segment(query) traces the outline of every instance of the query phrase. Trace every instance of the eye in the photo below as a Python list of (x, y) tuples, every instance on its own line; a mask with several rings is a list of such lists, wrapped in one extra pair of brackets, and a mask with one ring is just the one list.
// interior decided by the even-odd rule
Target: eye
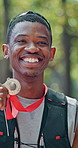
[(49, 44), (43, 41), (40, 41), (36, 44), (42, 45), (40, 46), (47, 45)]
[(19, 40), (16, 42), (22, 43), (26, 43), (26, 40)]

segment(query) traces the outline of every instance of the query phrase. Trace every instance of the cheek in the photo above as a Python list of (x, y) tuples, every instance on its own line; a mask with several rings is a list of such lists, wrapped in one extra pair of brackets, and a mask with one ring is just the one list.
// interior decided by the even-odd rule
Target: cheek
[(17, 59), (19, 54), (21, 50), (15, 46), (13, 46), (10, 51), (10, 60), (14, 60), (12, 59), (16, 60)]
[(24, 49), (24, 44), (23, 46), (21, 45), (22, 46), (15, 44), (14, 44), (10, 46), (10, 54), (14, 55), (19, 54), (19, 53), (22, 49), (23, 47)]
[(10, 63), (13, 68), (13, 65), (17, 65), (18, 59), (16, 54), (14, 53), (16, 52), (12, 52), (11, 54), (10, 52), (10, 56), (9, 60), (10, 58)]
[(43, 62), (44, 69), (45, 68), (46, 68), (50, 60), (50, 53), (51, 52), (47, 51), (45, 53), (45, 58)]
[(47, 60), (51, 59), (50, 58), (50, 51), (49, 50), (45, 50), (44, 53), (46, 61)]

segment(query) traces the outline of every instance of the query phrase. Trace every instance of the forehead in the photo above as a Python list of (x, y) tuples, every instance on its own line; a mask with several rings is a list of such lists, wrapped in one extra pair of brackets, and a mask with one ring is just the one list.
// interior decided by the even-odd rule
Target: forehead
[(45, 35), (49, 38), (50, 38), (50, 34), (46, 26), (40, 23), (36, 22), (32, 22), (24, 21), (25, 22), (20, 22), (15, 25), (12, 31), (11, 38), (15, 38), (17, 36), (21, 34), (34, 35), (40, 34), (41, 35)]

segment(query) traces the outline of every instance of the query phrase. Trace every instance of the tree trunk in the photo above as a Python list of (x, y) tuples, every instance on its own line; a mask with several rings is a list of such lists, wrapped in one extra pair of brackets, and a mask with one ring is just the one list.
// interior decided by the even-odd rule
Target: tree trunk
[(4, 41), (5, 39), (6, 34), (9, 21), (9, 17), (10, 7), (10, 1), (8, 0), (3, 0), (4, 8), (4, 23), (5, 27), (4, 34)]
[(71, 83), (70, 70), (71, 64), (70, 59), (70, 55), (71, 41), (71, 36), (68, 34), (67, 29), (68, 28), (65, 24), (63, 34), (63, 44), (65, 56), (65, 72), (64, 85), (64, 91), (66, 95), (71, 95)]
[(69, 28), (68, 21), (68, 17), (66, 11), (66, 4), (67, 0), (62, 0), (62, 4), (64, 4), (62, 6), (64, 11), (65, 19), (66, 20), (64, 25), (63, 28), (63, 44), (65, 56), (65, 70), (64, 85), (64, 90), (65, 94), (70, 96), (71, 94), (71, 84), (70, 69), (71, 64), (70, 59), (70, 55), (71, 41), (71, 37), (69, 33), (68, 32)]
[[(11, 71), (9, 69), (9, 61), (7, 60), (1, 60), (0, 63), (0, 82), (3, 83), (4, 83), (4, 81), (8, 78), (6, 77), (11, 76)], [(8, 0), (3, 0), (4, 10), (4, 43), (6, 40), (5, 36), (6, 38), (6, 35), (7, 29), (9, 20), (9, 16), (10, 6), (10, 1)]]

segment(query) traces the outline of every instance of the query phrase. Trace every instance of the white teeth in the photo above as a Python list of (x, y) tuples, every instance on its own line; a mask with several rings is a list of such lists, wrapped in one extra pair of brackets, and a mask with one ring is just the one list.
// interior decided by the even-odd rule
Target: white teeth
[(38, 62), (38, 59), (30, 58), (26, 58), (22, 60), (25, 62), (32, 62), (30, 63)]

